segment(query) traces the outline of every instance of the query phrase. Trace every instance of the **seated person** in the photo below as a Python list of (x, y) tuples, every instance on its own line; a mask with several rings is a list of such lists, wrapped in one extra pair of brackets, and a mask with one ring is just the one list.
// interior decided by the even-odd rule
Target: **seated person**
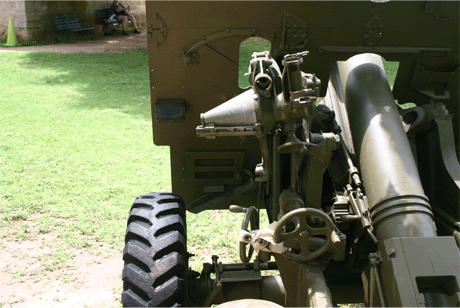
[(127, 27), (128, 21), (131, 21), (131, 23), (134, 28), (134, 33), (139, 34), (140, 32), (137, 28), (136, 20), (135, 20), (134, 16), (129, 14), (130, 8), (130, 6), (126, 7), (125, 7), (118, 1), (113, 1), (110, 7), (110, 9), (115, 16), (115, 20), (122, 22), (123, 32), (124, 35), (128, 35), (128, 32), (126, 31)]

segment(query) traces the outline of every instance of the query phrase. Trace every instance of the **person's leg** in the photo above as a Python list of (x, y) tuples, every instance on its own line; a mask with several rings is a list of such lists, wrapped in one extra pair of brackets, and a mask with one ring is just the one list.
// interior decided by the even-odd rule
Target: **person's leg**
[(135, 30), (137, 30), (137, 27), (136, 20), (133, 15), (128, 15), (128, 20), (132, 22), (131, 23)]
[(126, 15), (120, 15), (119, 17), (119, 21), (123, 22), (122, 23), (123, 31), (127, 32), (126, 31), (128, 22), (128, 19)]

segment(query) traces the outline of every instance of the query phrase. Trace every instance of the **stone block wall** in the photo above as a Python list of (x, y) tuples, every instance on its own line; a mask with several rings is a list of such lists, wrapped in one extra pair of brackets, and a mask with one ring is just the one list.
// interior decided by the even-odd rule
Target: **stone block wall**
[[(16, 35), (20, 38), (38, 41), (38, 42), (54, 40), (56, 32), (53, 17), (53, 13), (66, 12), (76, 12), (83, 25), (89, 25), (96, 24), (95, 10), (103, 8), (108, 8), (112, 2), (111, 0), (99, 1), (32, 1), (28, 0), (14, 1), (10, 1), (0, 0), (0, 39), (6, 38), (7, 34), (9, 17), (12, 17)], [(146, 27), (145, 4), (145, 0), (128, 0), (119, 2), (126, 6), (131, 6), (131, 13), (135, 16), (139, 26)]]
[(0, 39), (6, 39), (9, 23), (10, 16), (13, 20), (15, 32), (18, 37), (24, 38), (28, 37), (27, 30), (27, 22), (25, 12), (25, 1), (0, 1)]

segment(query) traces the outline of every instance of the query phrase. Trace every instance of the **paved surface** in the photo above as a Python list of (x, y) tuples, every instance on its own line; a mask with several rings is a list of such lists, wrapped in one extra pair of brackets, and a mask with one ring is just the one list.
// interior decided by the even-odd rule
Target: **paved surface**
[(141, 48), (147, 48), (147, 38), (146, 31), (144, 28), (139, 35), (131, 33), (127, 36), (123, 35), (113, 35), (94, 40), (78, 41), (70, 43), (39, 46), (13, 47), (0, 47), (0, 52), (27, 51), (59, 52), (64, 53), (76, 53), (80, 52), (87, 53), (120, 53)]

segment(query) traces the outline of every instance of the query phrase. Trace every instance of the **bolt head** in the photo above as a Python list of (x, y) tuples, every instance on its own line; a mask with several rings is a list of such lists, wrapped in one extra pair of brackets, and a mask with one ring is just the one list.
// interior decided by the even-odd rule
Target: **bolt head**
[(267, 245), (267, 241), (266, 241), (263, 239), (260, 238), (256, 241), (258, 241), (260, 245), (264, 246)]
[(306, 238), (308, 236), (308, 232), (306, 231), (301, 231), (303, 232), (299, 232), (301, 233), (299, 234), (301, 238)]
[(391, 258), (394, 258), (396, 255), (396, 250), (394, 249), (390, 249), (389, 254), (388, 252), (388, 256)]

